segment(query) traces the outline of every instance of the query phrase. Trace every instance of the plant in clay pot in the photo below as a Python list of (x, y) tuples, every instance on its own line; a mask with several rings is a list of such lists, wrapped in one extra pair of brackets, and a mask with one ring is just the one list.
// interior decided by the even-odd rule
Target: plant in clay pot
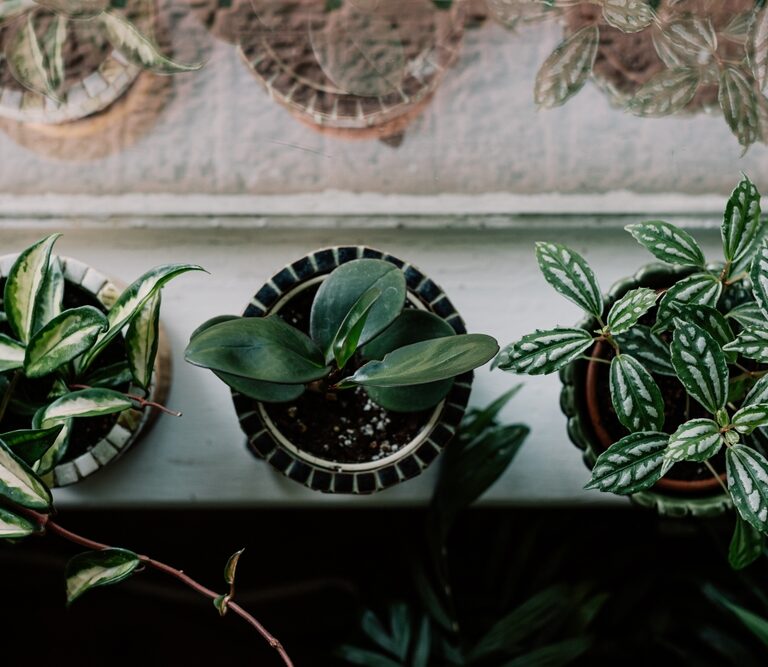
[(160, 407), (154, 399), (161, 399), (153, 376), (158, 367), (160, 294), (161, 288), (175, 276), (202, 269), (196, 265), (172, 264), (152, 268), (120, 293), (103, 275), (74, 260), (54, 256), (51, 251), (59, 235), (54, 233), (31, 246), (18, 255), (3, 258), (11, 267), (3, 278), (2, 322), (0, 326), (0, 441), (17, 458), (30, 466), (51, 485), (72, 483), (92, 473), (127, 450), (148, 423), (145, 407)]
[[(297, 270), (289, 273), (294, 284), (277, 306), (257, 317), (223, 316), (208, 321), (193, 333), (185, 354), (188, 362), (210, 369), (245, 400), (239, 410), (245, 431), (268, 449), (263, 455), (293, 478), (325, 491), (331, 491), (331, 478), (338, 473), (334, 491), (367, 493), (417, 474), (439, 451), (427, 442), (433, 433), (448, 440), (466, 406), (465, 384), (454, 381), (490, 360), (499, 349), (495, 340), (487, 335), (456, 333), (463, 326), (445, 297), (440, 298), (439, 288), (419, 274), (421, 284), (453, 319), (429, 311), (407, 285), (406, 271), (393, 261), (361, 256), (370, 249), (350, 247), (316, 252), (314, 266), (343, 257), (336, 267), (307, 280), (296, 280)], [(273, 285), (282, 284), (287, 269), (265, 286), (264, 293), (274, 294)], [(415, 461), (412, 456), (426, 443), (431, 456)], [(365, 480), (354, 480), (355, 472), (365, 472)], [(255, 415), (259, 415), (252, 426), (244, 422)], [(372, 476), (378, 470), (378, 483)], [(460, 389), (462, 396), (452, 398)]]
[[(534, 375), (554, 372), (587, 360), (586, 385), (571, 380), (569, 392), (585, 392), (586, 398), (563, 392), (568, 411), (576, 403), (588, 402), (587, 417), (579, 415), (575, 426), (594, 471), (587, 487), (625, 495), (663, 496), (674, 506), (676, 494), (718, 494), (737, 509), (737, 523), (729, 557), (734, 567), (743, 567), (760, 554), (768, 527), (768, 461), (760, 450), (760, 429), (768, 425), (768, 336), (768, 248), (760, 215), (760, 194), (746, 176), (728, 200), (721, 230), (724, 262), (708, 265), (698, 244), (686, 231), (660, 220), (627, 226), (628, 232), (657, 258), (678, 269), (668, 270), (641, 272), (635, 286), (604, 299), (591, 268), (577, 252), (558, 244), (538, 243), (536, 253), (544, 278), (560, 293), (583, 309), (589, 318), (583, 327), (563, 327), (532, 333), (503, 349), (495, 363), (503, 370)], [(678, 500), (684, 512), (687, 500)]]

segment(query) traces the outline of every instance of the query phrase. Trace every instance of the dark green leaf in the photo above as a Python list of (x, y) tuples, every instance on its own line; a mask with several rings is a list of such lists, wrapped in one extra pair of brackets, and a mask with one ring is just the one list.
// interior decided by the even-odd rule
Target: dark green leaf
[(539, 266), (547, 282), (558, 292), (581, 308), (588, 314), (598, 318), (602, 317), (603, 305), (603, 298), (593, 272), (589, 265), (579, 254), (562, 244), (539, 242), (536, 245), (536, 255)]
[(501, 667), (563, 667), (571, 663), (578, 657), (584, 654), (592, 644), (592, 640), (587, 637), (569, 639), (538, 648), (502, 664)]
[(705, 461), (715, 455), (722, 447), (723, 441), (719, 425), (713, 420), (701, 418), (696, 418), (683, 423), (669, 438), (669, 445), (664, 454), (664, 460), (670, 464), (680, 461)]
[(501, 411), (519, 391), (523, 385), (518, 384), (507, 391), (484, 408), (470, 408), (466, 413), (459, 429), (459, 437), (469, 442), (479, 435), (488, 428), (496, 425), (496, 419)]
[(27, 465), (32, 466), (51, 448), (62, 430), (62, 424), (46, 429), (32, 429), (18, 430), (1, 434), (0, 438), (13, 453)]
[(768, 403), (768, 375), (763, 375), (752, 387), (742, 402), (742, 408), (751, 405), (762, 403)]
[(733, 569), (738, 570), (745, 568), (762, 555), (765, 544), (765, 537), (750, 524), (737, 515), (734, 533), (730, 544), (728, 557), (730, 565)]
[(354, 304), (340, 325), (331, 345), (331, 351), (338, 367), (343, 369), (356, 351), (367, 320), (371, 310), (381, 295), (379, 288), (373, 287), (362, 295), (358, 301)]
[(752, 525), (755, 529), (764, 533), (768, 530), (768, 461), (758, 452), (751, 448), (741, 444), (735, 444), (727, 450), (726, 457), (728, 484), (728, 488), (735, 506), (741, 517)]
[(619, 354), (613, 358), (610, 368), (610, 388), (611, 400), (620, 422), (631, 432), (642, 431), (660, 431), (664, 423), (664, 402), (657, 384), (651, 375), (637, 360), (626, 354)]
[(671, 362), (669, 347), (660, 336), (651, 332), (651, 328), (643, 325), (635, 325), (632, 329), (616, 337), (616, 341), (619, 345), (621, 351), (639, 360), (647, 370), (656, 374), (674, 376), (675, 372)]
[(713, 597), (735, 614), (747, 629), (768, 648), (768, 619), (761, 617), (742, 607), (728, 600), (718, 592), (710, 588), (708, 594)]
[(85, 552), (74, 557), (68, 562), (65, 572), (68, 604), (70, 604), (87, 591), (96, 587), (117, 583), (129, 577), (140, 564), (140, 558), (134, 553), (123, 549), (111, 548), (100, 551)]
[(132, 381), (133, 377), (127, 362), (122, 361), (97, 368), (95, 368), (87, 374), (84, 384), (96, 388), (118, 388), (128, 384)]
[[(763, 241), (759, 246), (753, 260), (750, 275), (755, 302), (760, 309), (764, 317), (768, 319), (768, 241)], [(765, 319), (759, 325), (765, 327)]]
[(0, 507), (0, 539), (4, 539), (21, 538), (35, 533), (38, 529), (36, 524), (21, 516), (4, 508)]
[(736, 340), (723, 347), (723, 352), (736, 352), (747, 358), (762, 362), (768, 362), (768, 329), (745, 329), (737, 336)]
[(52, 497), (49, 489), (31, 468), (12, 452), (4, 443), (0, 440), (0, 498), (4, 498), (21, 506), (36, 510), (48, 511), (52, 504)]
[(366, 360), (381, 360), (387, 354), (401, 347), (414, 343), (442, 337), (455, 335), (454, 329), (442, 318), (430, 312), (416, 309), (405, 309), (387, 329), (364, 346), (361, 351), (363, 356)]
[(730, 325), (723, 315), (715, 307), (704, 305), (693, 305), (687, 304), (680, 307), (680, 318), (691, 324), (698, 326), (710, 334), (715, 341), (722, 346), (734, 341), (735, 335)]
[(655, 484), (661, 476), (664, 462), (664, 454), (669, 438), (668, 434), (657, 432), (642, 432), (628, 435), (612, 445), (598, 457), (592, 472), (591, 480), (584, 488), (595, 489), (625, 495), (636, 493)]
[(393, 659), (372, 651), (349, 645), (342, 645), (338, 650), (339, 657), (348, 662), (357, 665), (361, 665), (365, 667), (402, 667), (402, 663), (398, 662)]
[(555, 372), (577, 358), (593, 344), (594, 338), (592, 334), (584, 329), (559, 327), (554, 329), (529, 334), (504, 348), (497, 358), (494, 365), (502, 370), (533, 375), (546, 374)]
[(412, 667), (428, 667), (430, 655), (431, 643), (431, 627), (429, 619), (425, 614), (420, 623), (411, 661)]
[(732, 193), (726, 205), (721, 231), (725, 259), (735, 265), (739, 264), (752, 249), (755, 240), (761, 227), (760, 218), (760, 195), (755, 185), (745, 176)]
[(256, 380), (218, 371), (213, 371), (217, 377), (234, 390), (244, 395), (259, 401), (270, 403), (279, 403), (294, 400), (303, 394), (305, 390), (305, 384), (296, 384), (292, 385), (267, 382)]
[(732, 418), (732, 423), (738, 432), (744, 434), (749, 434), (756, 428), (768, 425), (768, 402), (766, 403), (760, 403), (744, 406), (735, 413)]
[(734, 308), (724, 316), (738, 322), (742, 327), (746, 328), (763, 327), (768, 326), (768, 321), (756, 303), (751, 301), (742, 304)]
[(628, 292), (613, 305), (608, 314), (607, 325), (612, 334), (621, 334), (626, 332), (636, 325), (640, 318), (648, 312), (656, 304), (657, 294), (653, 289), (641, 287)]
[(430, 383), (411, 386), (386, 387), (366, 386), (366, 393), (373, 402), (389, 411), (405, 413), (412, 412), (419, 412), (433, 407), (440, 403), (450, 392), (454, 382), (453, 378)]
[(705, 273), (696, 273), (679, 281), (669, 288), (660, 302), (657, 315), (657, 320), (652, 330), (657, 333), (668, 329), (674, 317), (678, 316), (679, 309), (683, 304), (716, 306), (722, 291), (722, 284), (716, 275)]

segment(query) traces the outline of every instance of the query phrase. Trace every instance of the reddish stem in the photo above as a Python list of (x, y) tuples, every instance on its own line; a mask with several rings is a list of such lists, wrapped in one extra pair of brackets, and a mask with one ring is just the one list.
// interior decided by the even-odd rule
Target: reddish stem
[[(108, 545), (94, 541), (70, 531), (51, 520), (49, 516), (30, 510), (23, 510), (40, 525), (42, 532), (51, 532), (68, 541), (86, 548), (99, 551), (112, 548)], [(137, 555), (141, 562), (150, 567), (170, 575), (204, 596), (214, 600), (219, 597), (218, 593), (202, 585), (187, 575), (182, 571), (144, 555)], [(286, 667), (293, 667), (293, 663), (281, 643), (255, 618), (235, 602), (229, 600), (227, 607), (242, 618), (260, 633), (269, 645), (277, 651)]]
[[(181, 417), (183, 413), (172, 410), (156, 402), (147, 400), (140, 396), (123, 392), (123, 395), (132, 400), (138, 403), (141, 408), (148, 407), (156, 408), (169, 415), (177, 417)], [(91, 389), (91, 386), (82, 384), (71, 384), (69, 389)]]

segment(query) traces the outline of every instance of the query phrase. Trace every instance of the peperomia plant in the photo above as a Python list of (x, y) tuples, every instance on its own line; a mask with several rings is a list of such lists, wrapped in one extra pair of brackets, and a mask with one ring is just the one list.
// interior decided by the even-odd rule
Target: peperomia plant
[[(699, 244), (684, 230), (660, 220), (630, 225), (625, 229), (657, 258), (680, 268), (684, 276), (666, 289), (635, 288), (616, 300), (606, 314), (601, 291), (590, 266), (575, 251), (555, 243), (537, 243), (537, 260), (546, 280), (561, 294), (578, 305), (598, 325), (595, 330), (559, 327), (530, 334), (503, 349), (495, 363), (501, 369), (518, 373), (539, 374), (554, 372), (584, 355), (589, 348), (608, 347), (610, 357), (585, 357), (596, 362), (610, 363), (609, 392), (617, 419), (630, 432), (598, 456), (587, 488), (629, 495), (654, 485), (676, 463), (684, 461), (703, 462), (724, 487), (739, 514), (730, 556), (733, 567), (743, 567), (759, 555), (768, 529), (768, 462), (750, 434), (768, 424), (768, 369), (760, 365), (768, 362), (768, 245), (760, 215), (760, 194), (745, 176), (728, 200), (721, 229), (724, 263), (707, 264)], [(686, 394), (685, 421), (671, 433), (665, 432), (665, 399), (654, 376), (676, 376)], [(711, 460), (725, 448), (727, 481), (725, 485)], [(691, 404), (702, 406), (694, 418)]]
[[(0, 443), (41, 475), (50, 472), (66, 453), (75, 420), (118, 413), (130, 408), (152, 405), (145, 397), (123, 393), (131, 383), (146, 391), (150, 385), (157, 352), (159, 331), (160, 290), (172, 278), (189, 271), (203, 270), (197, 265), (171, 264), (157, 267), (144, 274), (123, 291), (106, 311), (89, 304), (64, 307), (72, 297), (84, 298), (66, 284), (60, 259), (51, 253), (59, 234), (52, 234), (21, 252), (11, 268), (4, 283), (0, 349)], [(125, 331), (124, 351), (117, 339)]]
[(419, 411), (435, 406), (449, 393), (455, 377), (485, 364), (498, 352), (498, 344), (490, 336), (479, 334), (457, 334), (447, 322), (430, 312), (406, 307), (406, 282), (403, 272), (392, 263), (376, 259), (358, 259), (339, 266), (323, 281), (312, 302), (308, 329), (309, 335), (275, 315), (264, 317), (222, 316), (208, 321), (194, 332), (186, 351), (186, 359), (194, 364), (211, 369), (218, 377), (240, 393), (264, 402), (284, 402), (294, 400), (308, 388), (325, 393), (362, 386), (373, 401), (386, 409), (399, 412)]

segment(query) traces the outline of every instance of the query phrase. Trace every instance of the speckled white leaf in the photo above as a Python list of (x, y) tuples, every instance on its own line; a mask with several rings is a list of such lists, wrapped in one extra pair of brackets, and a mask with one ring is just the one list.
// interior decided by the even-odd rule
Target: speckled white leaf
[(496, 366), (505, 371), (535, 375), (555, 372), (578, 357), (593, 344), (593, 335), (584, 329), (559, 327), (554, 329), (535, 332), (504, 348), (497, 359)]
[(159, 341), (160, 329), (159, 318), (161, 303), (161, 292), (158, 291), (145, 305), (140, 312), (130, 323), (125, 338), (129, 365), (134, 382), (147, 391), (151, 382)]
[(705, 273), (697, 273), (680, 280), (668, 289), (659, 303), (656, 323), (652, 329), (656, 333), (669, 329), (672, 320), (679, 312), (679, 307), (684, 304), (694, 305), (699, 304), (716, 307), (718, 301), (722, 292), (722, 284), (716, 275)]
[(632, 433), (612, 445), (603, 453), (598, 458), (593, 469), (591, 479), (585, 488), (611, 492), (623, 495), (635, 493), (651, 486), (659, 480), (664, 462), (664, 454), (669, 438), (668, 434), (657, 432)]
[(638, 320), (654, 306), (658, 295), (656, 291), (648, 288), (641, 287), (629, 291), (615, 303), (610, 310), (607, 319), (607, 324), (612, 334), (620, 334), (627, 331), (637, 324)]
[(762, 226), (760, 218), (761, 209), (760, 204), (760, 193), (751, 181), (745, 177), (733, 191), (726, 205), (721, 231), (725, 259), (732, 262), (731, 276), (743, 270), (742, 263), (748, 264), (757, 247), (756, 243), (761, 235)]
[(665, 69), (652, 77), (638, 89), (628, 103), (627, 107), (630, 112), (637, 116), (646, 117), (661, 117), (674, 114), (685, 108), (694, 96), (701, 81), (701, 75), (698, 69), (690, 67), (680, 67), (672, 69)]
[(654, 18), (654, 14), (649, 4), (646, 0), (603, 0), (603, 17), (608, 24), (626, 33), (631, 33), (640, 31), (650, 25)]
[(591, 267), (579, 254), (562, 244), (542, 242), (537, 242), (536, 247), (536, 255), (539, 266), (546, 280), (554, 289), (581, 308), (588, 314), (598, 317), (602, 317), (603, 305), (603, 297)]
[(752, 82), (744, 71), (734, 66), (727, 66), (722, 69), (720, 76), (718, 96), (719, 103), (726, 121), (741, 145), (746, 149), (759, 138), (759, 122), (756, 101)]
[(17, 539), (36, 533), (37, 527), (33, 522), (6, 509), (0, 507), (0, 539), (16, 538)]
[(736, 340), (723, 347), (724, 352), (736, 352), (747, 358), (762, 362), (768, 363), (768, 329), (745, 329), (737, 336)]
[(49, 489), (35, 473), (19, 458), (12, 453), (4, 443), (0, 440), (0, 497), (27, 508), (46, 511), (52, 506), (52, 498)]
[(737, 432), (744, 434), (749, 434), (756, 428), (768, 425), (768, 402), (757, 403), (744, 406), (734, 414), (731, 421)]
[(25, 347), (17, 341), (4, 334), (0, 334), (0, 372), (3, 372), (20, 368), (24, 365)]
[(654, 220), (641, 223), (628, 225), (625, 228), (636, 240), (656, 257), (662, 261), (675, 265), (705, 267), (705, 258), (699, 245), (687, 231), (665, 221)]
[(753, 449), (741, 444), (736, 444), (727, 450), (726, 455), (728, 486), (729, 491), (739, 515), (756, 529), (764, 534), (768, 529), (768, 461), (759, 453)]
[(671, 362), (669, 345), (663, 341), (661, 337), (651, 332), (650, 327), (643, 325), (636, 325), (631, 329), (615, 338), (622, 352), (626, 353), (641, 361), (644, 367), (652, 373), (674, 376), (675, 372)]
[(581, 29), (563, 41), (545, 61), (537, 73), (534, 91), (534, 102), (541, 107), (550, 108), (561, 105), (582, 88), (591, 73), (597, 53), (599, 38), (599, 28), (594, 24)]
[(68, 562), (65, 572), (66, 581), (67, 603), (71, 603), (87, 591), (95, 587), (117, 583), (125, 579), (133, 573), (140, 564), (140, 559), (135, 553), (122, 549), (111, 548), (106, 550), (88, 552), (77, 555)]
[(132, 408), (132, 401), (123, 394), (112, 390), (99, 388), (80, 390), (65, 395), (39, 411), (35, 416), (33, 423), (34, 428), (48, 428), (76, 417), (89, 417), (110, 414)]
[(710, 61), (717, 48), (717, 36), (711, 21), (709, 17), (689, 15), (683, 18), (679, 18), (665, 23), (653, 31), (652, 36), (654, 46), (658, 55), (668, 68), (693, 67), (705, 64)]
[(715, 455), (723, 445), (720, 427), (716, 422), (710, 419), (699, 418), (690, 420), (681, 425), (670, 437), (668, 447), (664, 453), (665, 460), (672, 463), (682, 461), (705, 461)]
[(660, 431), (664, 423), (664, 402), (657, 384), (650, 374), (637, 360), (626, 354), (620, 354), (613, 358), (610, 368), (610, 392), (613, 405), (619, 420), (630, 432), (645, 431)]
[(744, 328), (764, 327), (768, 326), (768, 320), (759, 307), (756, 302), (749, 301), (738, 306), (725, 315), (726, 318), (735, 320)]
[(703, 329), (693, 324), (676, 319), (671, 351), (671, 359), (679, 379), (689, 394), (712, 414), (724, 407), (727, 399), (729, 374), (724, 353), (718, 343)]
[(746, 46), (747, 58), (751, 71), (760, 90), (764, 90), (768, 79), (768, 12), (763, 9), (754, 12), (747, 31)]

